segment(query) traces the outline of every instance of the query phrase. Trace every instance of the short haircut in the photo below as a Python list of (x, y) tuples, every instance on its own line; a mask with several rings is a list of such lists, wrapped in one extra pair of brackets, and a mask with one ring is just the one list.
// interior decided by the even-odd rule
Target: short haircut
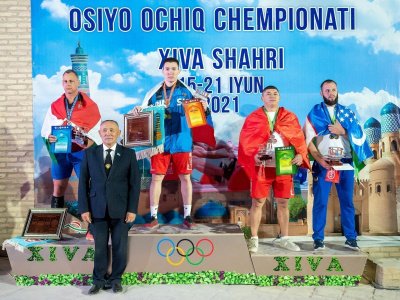
[(119, 125), (117, 121), (109, 119), (105, 120), (103, 120), (100, 125), (101, 127), (104, 123), (109, 122), (111, 122), (117, 125), (118, 129), (119, 127)]
[(272, 85), (268, 85), (270, 86), (266, 86), (262, 91), (263, 94), (266, 90), (274, 89), (278, 91), (279, 94), (279, 92), (278, 88)]
[(327, 79), (323, 81), (320, 86), (321, 92), (322, 90), (322, 88), (325, 83), (334, 83), (337, 87), (337, 83), (333, 80), (331, 79)]
[(79, 77), (76, 71), (72, 69), (68, 69), (63, 73), (63, 77), (65, 74), (71, 74), (71, 73), (75, 75), (78, 79), (79, 81)]
[(164, 64), (168, 62), (169, 63), (176, 63), (178, 66), (179, 69), (179, 62), (176, 58), (172, 57), (169, 57), (165, 59), (162, 63), (162, 69), (164, 66)]

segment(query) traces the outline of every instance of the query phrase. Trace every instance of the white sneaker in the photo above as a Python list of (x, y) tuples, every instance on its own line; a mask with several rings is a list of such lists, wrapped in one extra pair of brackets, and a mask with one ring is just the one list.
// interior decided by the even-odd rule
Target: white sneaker
[(258, 250), (258, 243), (259, 245), (258, 237), (251, 237), (248, 241), (248, 249), (250, 253), (256, 253)]
[(301, 250), (300, 247), (288, 239), (286, 238), (278, 238), (273, 241), (274, 246), (278, 247), (292, 251), (299, 251)]

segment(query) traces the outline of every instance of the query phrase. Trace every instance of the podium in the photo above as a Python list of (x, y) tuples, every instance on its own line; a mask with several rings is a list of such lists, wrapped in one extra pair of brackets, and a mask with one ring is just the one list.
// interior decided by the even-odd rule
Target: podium
[[(129, 232), (128, 243), (128, 262), (123, 278), (122, 284), (187, 283), (214, 283), (237, 284), (276, 285), (354, 285), (360, 280), (368, 256), (361, 252), (350, 251), (342, 246), (326, 244), (330, 248), (323, 252), (314, 252), (311, 241), (295, 241), (303, 251), (293, 252), (273, 246), (272, 240), (260, 240), (259, 251), (255, 254), (249, 254), (244, 236), (238, 225), (230, 224), (198, 224), (194, 229), (188, 230), (179, 225), (161, 225), (157, 228), (151, 229), (138, 225), (133, 226)], [(93, 242), (86, 241), (84, 237), (67, 236), (62, 240), (49, 242), (21, 248), (11, 244), (5, 244), (12, 269), (12, 273), (19, 285), (48, 284), (90, 284), (95, 250)]]

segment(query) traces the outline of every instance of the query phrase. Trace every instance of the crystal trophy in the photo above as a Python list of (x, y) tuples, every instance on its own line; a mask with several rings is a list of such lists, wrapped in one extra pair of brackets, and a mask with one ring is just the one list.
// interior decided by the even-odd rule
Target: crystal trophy
[(273, 147), (271, 143), (267, 142), (268, 143), (259, 145), (259, 149), (257, 155), (260, 162), (255, 165), (260, 166), (266, 167), (268, 161), (273, 159), (272, 153), (273, 151)]
[(344, 149), (341, 147), (329, 147), (328, 150), (328, 155), (324, 157), (325, 160), (329, 162), (330, 165), (334, 166), (338, 166), (342, 165), (341, 159), (345, 156), (343, 155)]

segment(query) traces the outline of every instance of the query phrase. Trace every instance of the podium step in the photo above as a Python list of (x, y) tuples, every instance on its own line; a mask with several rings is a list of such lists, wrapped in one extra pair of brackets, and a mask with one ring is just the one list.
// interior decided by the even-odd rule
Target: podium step
[(301, 251), (295, 252), (273, 246), (273, 239), (262, 239), (259, 243), (259, 251), (251, 256), (255, 271), (257, 275), (270, 275), (303, 276), (307, 275), (320, 276), (345, 275), (359, 275), (363, 273), (364, 267), (368, 256), (362, 252), (350, 250), (342, 245), (326, 242), (325, 245), (326, 249), (322, 251), (314, 251), (312, 241), (301, 241), (293, 240), (300, 247)]

